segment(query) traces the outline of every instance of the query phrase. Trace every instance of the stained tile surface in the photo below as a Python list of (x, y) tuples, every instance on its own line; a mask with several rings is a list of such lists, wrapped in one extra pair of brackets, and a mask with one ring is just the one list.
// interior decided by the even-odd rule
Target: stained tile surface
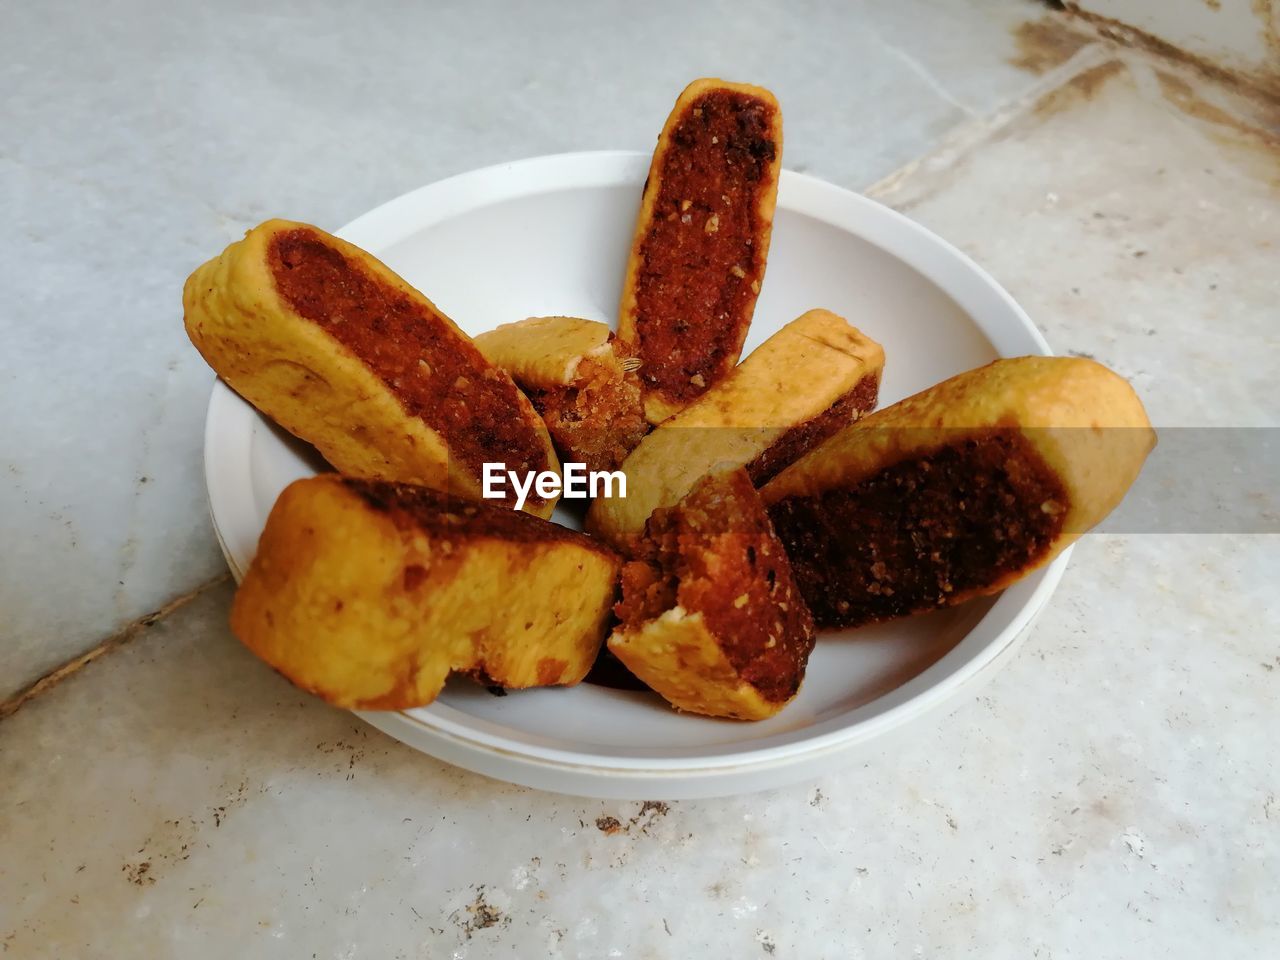
[[(224, 628), (229, 591), (219, 587), (0, 723), (0, 941), (11, 956), (481, 957), (512, 956), (1012, 957), (1269, 956), (1280, 953), (1280, 768), (1266, 738), (1280, 693), (1276, 537), (1152, 534), (1085, 537), (1059, 590), (1019, 653), (975, 699), (813, 783), (757, 796), (667, 804), (582, 801), (501, 785), (427, 759), (295, 691), (239, 648)], [(926, 164), (881, 194), (970, 252), (1013, 290), (1060, 350), (1093, 354), (1133, 379), (1161, 425), (1277, 426), (1266, 374), (1275, 366), (1275, 151), (1264, 141), (1188, 108), (1188, 96), (1136, 63), (1084, 78), (980, 147), (943, 166)]]

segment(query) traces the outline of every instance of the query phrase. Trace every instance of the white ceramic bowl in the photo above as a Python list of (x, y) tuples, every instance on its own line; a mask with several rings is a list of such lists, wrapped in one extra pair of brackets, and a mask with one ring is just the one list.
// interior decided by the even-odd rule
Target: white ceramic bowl
[[(1065, 556), (992, 599), (853, 633), (821, 636), (799, 697), (773, 720), (751, 724), (677, 714), (655, 695), (590, 686), (522, 691), (499, 698), (465, 681), (452, 681), (438, 702), (422, 710), (361, 713), (366, 721), (427, 754), (497, 778), (555, 791), (612, 798), (689, 798), (764, 789), (811, 776), (849, 758), (858, 747), (972, 690), (1012, 648), (1055, 587), (1069, 558)], [(632, 152), (553, 155), (474, 171), (416, 190), (361, 216), (338, 233), (379, 257), (473, 334), (526, 316), (560, 314), (614, 321), (626, 255), (649, 157)], [(783, 173), (768, 268), (746, 351), (810, 307), (828, 307), (884, 344), (888, 358), (880, 401), (887, 404), (995, 357), (1049, 353), (1043, 338), (1008, 294), (973, 262), (929, 231), (874, 201), (809, 177)], [(206, 430), (206, 471), (214, 526), (236, 578), (248, 567), (270, 508), (285, 484), (326, 467), (310, 448), (287, 435), (218, 381), (211, 397)]]

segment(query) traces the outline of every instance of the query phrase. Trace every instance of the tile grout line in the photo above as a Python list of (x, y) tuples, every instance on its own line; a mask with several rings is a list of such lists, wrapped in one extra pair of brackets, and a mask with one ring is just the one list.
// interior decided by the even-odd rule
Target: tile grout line
[(26, 687), (0, 702), (0, 721), (10, 717), (28, 702), (48, 691), (93, 661), (127, 644), (142, 632), (158, 623), (207, 591), (225, 583), (230, 577), (230, 573), (225, 573), (170, 601), (154, 611), (130, 623), (86, 652), (56, 667)]
[(891, 194), (904, 182), (921, 173), (939, 172), (951, 168), (965, 156), (989, 142), (1000, 132), (1025, 115), (1046, 97), (1081, 75), (1118, 58), (1119, 51), (1112, 42), (1096, 39), (1084, 46), (1061, 64), (1045, 73), (1035, 84), (991, 113), (955, 128), (935, 147), (876, 181), (862, 190), (865, 195), (879, 199)]
[[(1207, 104), (1216, 116), (1199, 115), (1208, 123), (1231, 125), (1242, 133), (1274, 149), (1280, 145), (1280, 101), (1272, 102), (1252, 88), (1228, 84), (1210, 75), (1206, 82), (1221, 95)], [(1168, 59), (1141, 48), (1121, 48), (1116, 59), (1124, 65), (1135, 84), (1154, 99), (1160, 97), (1176, 106), (1185, 114), (1198, 115), (1192, 107), (1181, 104), (1175, 90), (1172, 95), (1164, 89), (1167, 81), (1175, 81), (1187, 87), (1196, 79), (1206, 80), (1205, 73), (1196, 65)], [(1254, 109), (1242, 109), (1241, 104), (1250, 104)]]
[(1157, 60), (1179, 64), (1219, 84), (1239, 90), (1249, 96), (1273, 99), (1280, 93), (1280, 76), (1263, 68), (1263, 72), (1234, 69), (1220, 65), (1208, 57), (1191, 52), (1138, 27), (1081, 8), (1078, 0), (1069, 0), (1065, 5), (1065, 14), (1073, 20), (1084, 25), (1102, 39), (1116, 44), (1122, 48), (1142, 52)]
[[(1065, 61), (1044, 74), (1037, 83), (1007, 103), (950, 131), (935, 147), (862, 189), (863, 194), (882, 200), (918, 173), (936, 173), (950, 168), (967, 155), (990, 141), (1003, 129), (1035, 107), (1042, 100), (1089, 70), (1114, 62), (1129, 70), (1141, 83), (1141, 72), (1164, 68), (1180, 76), (1193, 75), (1209, 80), (1248, 99), (1272, 101), (1277, 81), (1227, 69), (1122, 22), (1092, 14), (1069, 2), (1065, 7), (1065, 17), (1053, 17), (1059, 29), (1087, 39), (1086, 43)], [(1273, 140), (1275, 134), (1256, 118), (1227, 110), (1234, 118), (1257, 130), (1264, 139)]]

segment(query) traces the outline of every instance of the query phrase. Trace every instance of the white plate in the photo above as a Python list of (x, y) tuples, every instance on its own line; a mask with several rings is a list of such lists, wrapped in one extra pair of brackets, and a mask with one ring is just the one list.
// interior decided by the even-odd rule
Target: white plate
[[(931, 615), (819, 639), (800, 696), (775, 719), (751, 724), (677, 714), (656, 696), (591, 686), (523, 691), (499, 698), (465, 681), (451, 682), (437, 703), (425, 709), (360, 714), (374, 726), (431, 755), (490, 776), (554, 791), (613, 798), (688, 798), (764, 789), (811, 776), (849, 758), (857, 747), (973, 689), (1009, 651), (1053, 591), (1068, 560), (1067, 554), (998, 596)], [(338, 233), (382, 259), (472, 334), (531, 315), (572, 315), (612, 321), (648, 156), (607, 151), (543, 157), (471, 172), (409, 193), (355, 220)], [(810, 307), (825, 307), (845, 316), (884, 345), (888, 360), (880, 399), (887, 404), (998, 356), (1049, 354), (1045, 341), (1009, 295), (973, 262), (924, 228), (873, 201), (811, 178), (786, 171), (781, 181), (769, 266), (746, 351)], [(284, 485), (326, 467), (310, 448), (287, 435), (218, 381), (211, 397), (206, 430), (206, 471), (214, 526), (236, 578), (248, 567), (270, 508)]]

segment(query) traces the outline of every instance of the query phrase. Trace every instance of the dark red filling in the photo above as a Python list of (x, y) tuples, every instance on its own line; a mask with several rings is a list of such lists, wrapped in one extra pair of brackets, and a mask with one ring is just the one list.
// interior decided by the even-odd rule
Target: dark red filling
[(965, 593), (990, 586), (1002, 577), (1038, 562), (1061, 531), (1069, 500), (1061, 482), (1023, 435), (1016, 431), (994, 431), (987, 436), (957, 442), (899, 462), (854, 485), (817, 496), (782, 499), (768, 513), (790, 557), (797, 583), (820, 628), (850, 627), (902, 616), (948, 604)]
[(877, 402), (880, 376), (878, 372), (863, 377), (853, 389), (841, 397), (825, 411), (787, 430), (753, 461), (746, 466), (751, 479), (759, 488), (783, 469), (838, 431), (874, 408)]
[[(298, 314), (317, 324), (360, 359), (395, 394), (408, 414), (419, 418), (445, 438), (450, 452), (479, 480), (484, 462), (502, 460), (511, 471), (548, 470), (547, 453), (533, 424), (519, 413), (519, 392), (510, 378), (487, 362), (477, 349), (425, 303), (384, 281), (341, 253), (318, 231), (300, 228), (282, 232), (273, 238), (267, 255), (278, 292)], [(529, 501), (534, 505), (546, 502), (530, 492)]]
[(761, 198), (776, 186), (771, 168), (779, 149), (775, 134), (775, 105), (745, 93), (715, 89), (689, 103), (670, 133), (670, 144), (657, 175), (658, 191), (648, 230), (639, 243), (640, 266), (636, 278), (636, 325), (641, 376), (648, 388), (675, 402), (685, 403), (697, 397), (732, 365), (739, 355), (765, 269), (767, 224), (760, 220)]

